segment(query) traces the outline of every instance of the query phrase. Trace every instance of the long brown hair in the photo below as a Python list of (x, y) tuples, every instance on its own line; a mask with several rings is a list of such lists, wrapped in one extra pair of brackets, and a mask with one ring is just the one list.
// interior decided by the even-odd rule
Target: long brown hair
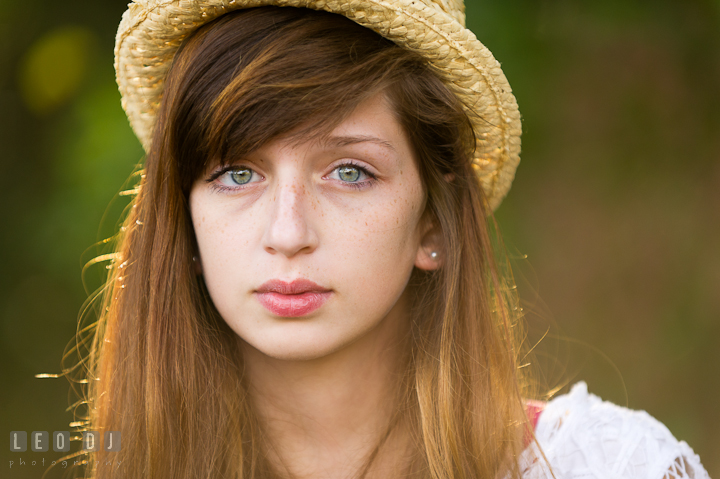
[[(232, 12), (199, 29), (184, 42), (170, 70), (152, 140), (135, 200), (118, 235), (108, 278), (99, 300), (101, 313), (94, 327), (87, 367), (89, 416), (82, 426), (90, 431), (122, 431), (122, 451), (88, 453), (87, 476), (101, 478), (259, 478), (282, 477), (266, 460), (261, 427), (247, 398), (237, 337), (214, 308), (201, 277), (195, 275), (192, 262), (196, 247), (187, 201), (191, 184), (213, 162), (228, 162), (236, 152), (249, 152), (291, 131), (300, 140), (329, 131), (365, 99), (384, 90), (412, 144), (426, 195), (426, 215), (442, 233), (443, 265), (437, 272), (413, 271), (409, 286), (414, 294), (412, 334), (402, 413), (415, 441), (408, 476), (439, 479), (519, 477), (518, 462), (527, 425), (523, 404), (525, 382), (519, 373), (519, 313), (512, 277), (494, 248), (493, 221), (472, 165), (475, 137), (470, 119), (473, 112), (462, 106), (442, 81), (442, 72), (432, 70), (418, 53), (404, 49), (339, 15), (298, 8), (261, 7)], [(119, 467), (105, 466), (107, 461), (122, 463)]]

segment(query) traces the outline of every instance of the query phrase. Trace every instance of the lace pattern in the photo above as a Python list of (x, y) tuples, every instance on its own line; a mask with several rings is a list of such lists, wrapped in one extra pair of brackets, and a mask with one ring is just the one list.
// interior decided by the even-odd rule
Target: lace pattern
[[(536, 429), (536, 437), (551, 467), (556, 479), (709, 479), (708, 474), (700, 462), (699, 458), (684, 441), (677, 441), (664, 425), (643, 411), (634, 411), (604, 401), (588, 392), (585, 382), (575, 384), (570, 393), (556, 398), (549, 402), (539, 419)], [(524, 479), (545, 479), (553, 477), (534, 443), (525, 452), (521, 459)]]

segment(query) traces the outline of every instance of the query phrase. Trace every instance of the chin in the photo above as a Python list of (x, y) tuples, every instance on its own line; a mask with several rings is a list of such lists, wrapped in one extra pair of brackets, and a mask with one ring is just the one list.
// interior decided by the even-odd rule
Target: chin
[(310, 361), (319, 359), (329, 356), (354, 342), (358, 338), (352, 337), (333, 337), (324, 332), (314, 335), (312, 331), (298, 331), (298, 328), (289, 328), (281, 333), (277, 331), (273, 334), (265, 335), (261, 337), (249, 337), (241, 335), (244, 343), (263, 355), (273, 359), (287, 361)]
[(304, 362), (322, 359), (330, 355), (333, 351), (328, 352), (307, 347), (299, 347), (292, 349), (284, 349), (258, 350), (268, 357), (279, 361), (298, 362)]

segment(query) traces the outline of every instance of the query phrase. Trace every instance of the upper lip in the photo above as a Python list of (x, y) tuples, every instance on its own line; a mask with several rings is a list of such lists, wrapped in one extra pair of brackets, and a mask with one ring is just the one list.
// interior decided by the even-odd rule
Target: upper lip
[(276, 279), (270, 280), (262, 284), (256, 291), (259, 293), (266, 293), (271, 292), (288, 295), (293, 294), (300, 294), (310, 292), (324, 293), (332, 290), (323, 287), (310, 280), (300, 278), (289, 282)]

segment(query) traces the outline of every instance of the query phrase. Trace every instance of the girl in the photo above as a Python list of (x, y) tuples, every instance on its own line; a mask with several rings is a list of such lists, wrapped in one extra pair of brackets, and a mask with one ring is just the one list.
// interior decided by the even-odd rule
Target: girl
[(498, 63), (464, 26), (463, 5), (457, 0), (272, 0), (135, 0), (122, 19), (116, 43), (116, 70), (125, 110), (147, 153), (135, 198), (117, 241), (87, 364), (89, 413), (86, 430), (121, 433), (121, 450), (87, 452), (88, 477), (209, 478), (416, 478), (591, 477), (708, 478), (696, 455), (651, 417), (601, 402), (580, 385), (545, 405), (525, 399), (536, 395), (521, 363), (525, 348), (514, 283), (493, 228), (492, 213), (509, 189), (519, 158), (520, 121), (516, 103)]

